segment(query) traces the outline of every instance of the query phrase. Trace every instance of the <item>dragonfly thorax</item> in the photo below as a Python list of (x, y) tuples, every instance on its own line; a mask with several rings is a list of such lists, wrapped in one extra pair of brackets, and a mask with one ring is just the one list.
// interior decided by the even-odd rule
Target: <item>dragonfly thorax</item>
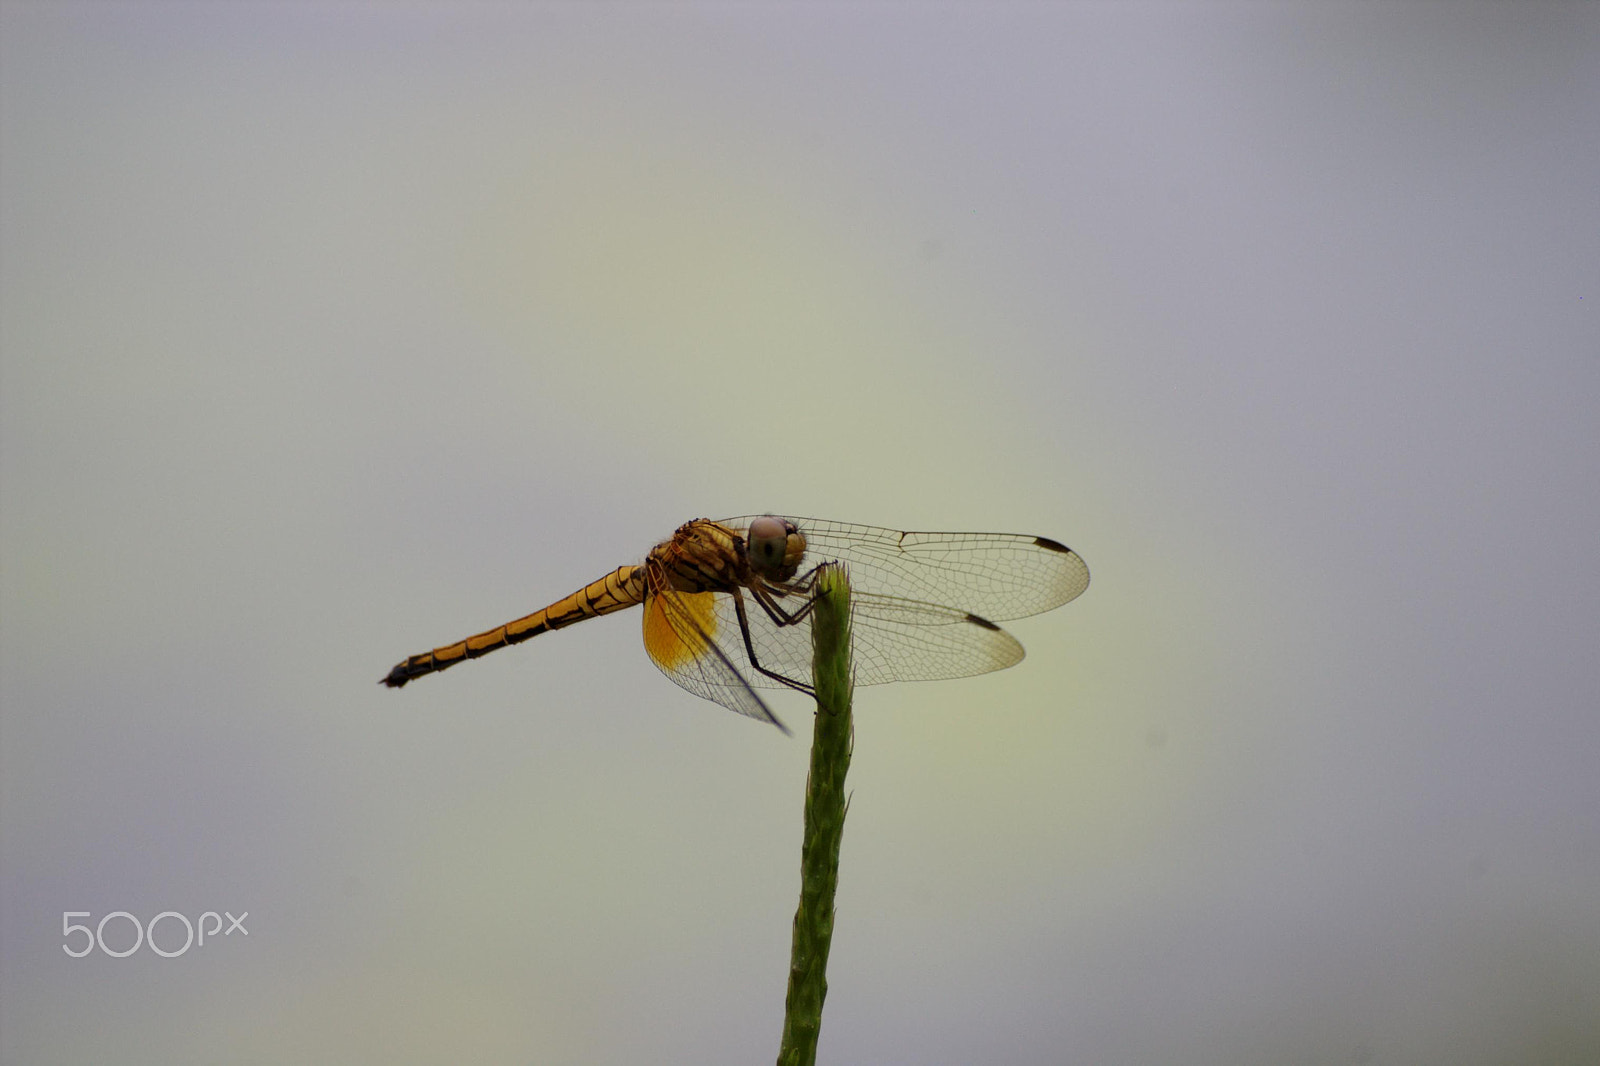
[(697, 519), (680, 527), (669, 540), (657, 546), (650, 554), (648, 565), (653, 565), (664, 585), (674, 591), (690, 593), (724, 591), (744, 584), (749, 573), (740, 536), (735, 530), (708, 519)]

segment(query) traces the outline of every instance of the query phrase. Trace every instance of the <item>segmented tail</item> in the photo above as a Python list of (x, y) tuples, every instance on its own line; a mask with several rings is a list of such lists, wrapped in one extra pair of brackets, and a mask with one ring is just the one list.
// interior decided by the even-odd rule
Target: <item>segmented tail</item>
[(446, 669), (462, 661), (479, 657), (504, 646), (521, 642), (546, 631), (562, 628), (588, 618), (610, 613), (642, 603), (645, 591), (644, 567), (624, 566), (567, 597), (522, 618), (456, 643), (410, 657), (396, 665), (380, 683), (397, 688), (418, 677)]

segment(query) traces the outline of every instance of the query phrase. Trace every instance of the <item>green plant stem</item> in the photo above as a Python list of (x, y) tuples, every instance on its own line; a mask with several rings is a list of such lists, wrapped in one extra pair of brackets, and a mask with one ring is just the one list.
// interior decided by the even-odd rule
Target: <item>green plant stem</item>
[(851, 703), (853, 688), (850, 639), (850, 589), (843, 567), (828, 566), (819, 574), (817, 599), (812, 613), (813, 675), (817, 707), (805, 803), (801, 896), (794, 920), (791, 959), (783, 1034), (778, 1060), (779, 1066), (814, 1066), (823, 1005), (827, 990), (826, 967), (833, 927), (839, 856), (848, 801), (843, 788), (853, 745)]

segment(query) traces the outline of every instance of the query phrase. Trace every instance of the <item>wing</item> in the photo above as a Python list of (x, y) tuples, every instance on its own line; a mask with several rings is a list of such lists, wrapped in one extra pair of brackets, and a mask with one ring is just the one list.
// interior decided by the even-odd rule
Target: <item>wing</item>
[[(855, 591), (852, 571), (852, 625), (855, 680), (859, 686), (897, 681), (949, 679), (976, 675), (1009, 667), (1024, 658), (1024, 648), (1009, 633), (986, 620), (958, 609)], [(809, 687), (812, 677), (812, 641), (809, 615), (794, 624), (778, 625), (747, 595), (745, 602), (752, 646), (761, 666)], [(710, 607), (716, 617), (717, 632), (731, 635), (722, 642), (727, 657), (742, 664), (748, 661), (732, 596), (717, 595)], [(785, 687), (752, 668), (743, 673), (757, 687)]]
[[(1081, 594), (1089, 584), (1089, 570), (1081, 557), (1065, 546), (1048, 538), (1017, 534), (909, 532), (825, 520), (789, 517), (806, 537), (807, 551), (801, 570), (807, 571), (824, 561), (846, 562), (857, 599), (856, 615), (858, 629), (865, 621), (865, 613), (881, 604), (886, 620), (904, 619), (907, 602), (954, 609), (995, 622), (1030, 616), (1060, 606)], [(723, 524), (745, 531), (754, 516), (723, 520)], [(872, 609), (862, 600), (870, 595)]]
[(657, 667), (679, 686), (692, 693), (741, 714), (774, 724), (788, 735), (789, 729), (775, 716), (730, 659), (720, 644), (732, 639), (742, 661), (745, 657), (737, 619), (729, 635), (716, 608), (716, 600), (729, 600), (728, 595), (708, 592), (682, 593), (667, 588), (652, 565), (647, 577), (647, 589), (644, 601), (643, 639), (648, 654)]

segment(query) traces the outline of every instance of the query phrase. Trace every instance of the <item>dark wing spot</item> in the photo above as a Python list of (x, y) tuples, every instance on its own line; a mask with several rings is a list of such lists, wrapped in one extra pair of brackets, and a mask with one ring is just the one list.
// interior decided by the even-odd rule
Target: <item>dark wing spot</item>
[(999, 631), (1001, 627), (979, 616), (969, 613), (966, 616), (966, 620), (983, 628), (993, 631)]
[(1035, 537), (1035, 545), (1044, 549), (1064, 553), (1070, 553), (1071, 550), (1066, 546), (1052, 539), (1041, 537)]

